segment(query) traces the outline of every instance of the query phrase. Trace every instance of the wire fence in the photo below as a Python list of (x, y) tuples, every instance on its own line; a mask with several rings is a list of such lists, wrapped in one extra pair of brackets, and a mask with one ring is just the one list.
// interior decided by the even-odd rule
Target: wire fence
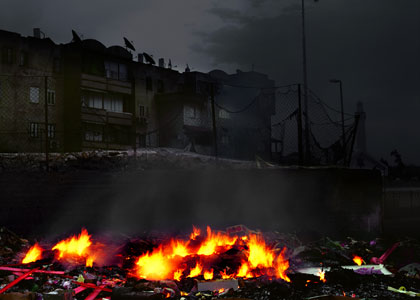
[[(306, 111), (304, 92), (299, 84), (265, 87), (223, 84), (207, 85), (196, 90), (197, 100), (186, 102), (186, 94), (179, 99), (168, 98), (170, 105), (166, 107), (158, 102), (159, 108), (150, 114), (151, 123), (148, 127), (142, 123), (143, 112), (133, 108), (129, 114), (125, 112), (125, 104), (114, 99), (102, 98), (82, 93), (73, 98), (65, 94), (65, 82), (62, 77), (54, 76), (0, 76), (0, 153), (45, 153), (48, 161), (49, 152), (66, 152), (86, 150), (117, 150), (136, 149), (144, 147), (173, 147), (226, 158), (252, 160), (258, 157), (264, 160), (283, 165), (349, 165), (354, 141), (357, 130), (357, 118), (345, 112), (344, 127), (341, 121), (341, 112), (324, 103), (313, 91), (308, 90)], [(204, 99), (200, 103), (197, 99)]]

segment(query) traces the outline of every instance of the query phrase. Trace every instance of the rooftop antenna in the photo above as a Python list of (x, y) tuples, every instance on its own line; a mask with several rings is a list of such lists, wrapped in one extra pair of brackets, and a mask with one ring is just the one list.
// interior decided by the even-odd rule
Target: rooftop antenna
[(143, 55), (146, 61), (147, 62), (153, 65), (155, 65), (156, 64), (152, 56), (147, 54), (147, 53), (144, 52)]
[(172, 69), (172, 66), (171, 59), (169, 59), (168, 66), (169, 69)]
[(131, 50), (136, 51), (135, 48), (132, 43), (133, 43), (131, 40), (131, 42), (125, 37), (123, 37), (126, 49), (127, 49), (127, 48)]
[(72, 35), (73, 37), (72, 42), (80, 43), (82, 41), (78, 34), (73, 30), (72, 31)]

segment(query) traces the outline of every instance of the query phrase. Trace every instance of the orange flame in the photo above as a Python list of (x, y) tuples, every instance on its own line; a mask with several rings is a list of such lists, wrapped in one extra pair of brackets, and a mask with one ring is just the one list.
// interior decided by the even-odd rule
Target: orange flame
[(232, 274), (228, 275), (226, 271), (226, 269), (224, 269), (222, 273), (221, 271), (220, 274), (223, 280), (224, 279), (229, 279), (234, 277), (234, 274)]
[(195, 277), (201, 274), (203, 268), (202, 267), (198, 261), (196, 265), (192, 270), (191, 268), (190, 274), (186, 277)]
[(39, 243), (35, 243), (29, 250), (26, 254), (22, 261), (23, 264), (25, 264), (37, 261), (37, 260), (41, 259), (43, 250), (38, 244)]
[(270, 249), (266, 245), (264, 241), (261, 236), (252, 234), (250, 235), (248, 244), (249, 250), (248, 262), (249, 262), (251, 268), (255, 268), (260, 267), (268, 268), (273, 266), (274, 255)]
[[(193, 232), (190, 236), (190, 240), (186, 241), (175, 239), (171, 240), (166, 244), (162, 244), (157, 248), (140, 256), (137, 260), (135, 268), (136, 277), (152, 280), (174, 279), (179, 281), (185, 276), (191, 278), (196, 277), (203, 274), (204, 279), (209, 280), (214, 278), (214, 269), (207, 269), (203, 272), (203, 265), (208, 265), (208, 261), (213, 259), (207, 257), (214, 254), (223, 253), (231, 249), (235, 246), (247, 250), (242, 252), (245, 256), (239, 269), (227, 273), (226, 269), (222, 272), (220, 272), (220, 276), (224, 279), (236, 277), (250, 278), (264, 275), (273, 276), (291, 282), (286, 273), (289, 267), (289, 263), (285, 256), (286, 247), (279, 254), (271, 247), (266, 244), (261, 234), (250, 234), (243, 237), (231, 236), (223, 232), (213, 232), (210, 227), (207, 227), (207, 235), (199, 245), (195, 246), (191, 243), (192, 239), (197, 237), (200, 230), (194, 227)], [(196, 259), (194, 268), (185, 269), (185, 264), (187, 260), (192, 258)]]
[(354, 255), (353, 257), (353, 261), (359, 266), (361, 266), (363, 262), (363, 260), (360, 256)]
[(283, 248), (283, 249), (278, 256), (275, 263), (276, 265), (276, 276), (288, 282), (291, 282), (290, 278), (286, 275), (286, 271), (288, 270), (289, 266), (289, 261), (286, 259), (284, 254), (286, 250), (286, 248)]
[(81, 233), (78, 237), (74, 236), (65, 240), (63, 240), (56, 244), (51, 250), (58, 250), (59, 252), (58, 259), (67, 258), (86, 258), (86, 266), (92, 266), (94, 257), (89, 255), (89, 249), (92, 244), (91, 237), (88, 233), (86, 229), (82, 229)]
[(212, 269), (210, 270), (204, 271), (204, 274), (203, 275), (205, 280), (212, 280), (213, 278), (213, 272), (214, 270)]
[(137, 269), (137, 275), (142, 278), (149, 280), (161, 280), (170, 278), (170, 274), (174, 274), (174, 267), (172, 262), (169, 257), (163, 254), (162, 247), (158, 247), (150, 255), (149, 252), (138, 258), (136, 263)]
[(197, 236), (199, 236), (201, 234), (201, 230), (200, 229), (195, 227), (194, 225), (193, 227), (193, 231), (190, 236), (191, 241), (192, 240), (195, 240)]
[(183, 270), (179, 269), (175, 271), (173, 277), (174, 280), (179, 281), (180, 281), (183, 274)]
[(218, 253), (218, 248), (223, 248), (223, 252), (229, 250), (235, 243), (238, 237), (230, 237), (229, 235), (218, 232), (219, 233), (213, 233), (210, 228), (211, 227), (207, 226), (207, 235), (206, 239), (201, 246), (197, 252), (198, 255), (206, 255), (206, 256)]
[(325, 275), (325, 271), (319, 270), (318, 274), (320, 279), (320, 281), (321, 281), (325, 283), (326, 282)]
[(183, 241), (177, 240), (173, 240), (171, 241), (172, 253), (172, 257), (175, 256), (185, 257), (191, 254), (189, 252), (188, 249), (188, 242), (184, 243)]

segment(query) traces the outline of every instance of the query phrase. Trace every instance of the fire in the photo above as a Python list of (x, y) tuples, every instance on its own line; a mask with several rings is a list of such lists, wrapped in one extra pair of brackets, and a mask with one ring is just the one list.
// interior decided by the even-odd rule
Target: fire
[(172, 252), (172, 256), (176, 256), (185, 257), (191, 254), (189, 252), (188, 249), (188, 242), (186, 243), (182, 242), (184, 241), (176, 240), (177, 241), (173, 240), (171, 242)]
[(353, 257), (353, 261), (359, 266), (361, 266), (363, 262), (363, 260), (360, 256), (354, 255)]
[(286, 250), (286, 248), (283, 248), (283, 249), (278, 256), (275, 263), (276, 265), (276, 276), (288, 282), (291, 282), (290, 278), (286, 275), (286, 271), (288, 270), (289, 266), (289, 261), (286, 259), (284, 254)]
[(205, 271), (203, 275), (205, 280), (212, 280), (213, 278), (213, 269)]
[(23, 264), (25, 264), (37, 261), (37, 260), (41, 259), (43, 250), (38, 244), (39, 243), (35, 243), (29, 250), (25, 256), (22, 261)]
[(190, 236), (191, 241), (192, 240), (195, 240), (197, 236), (199, 236), (201, 234), (201, 230), (200, 229), (195, 227), (194, 225), (193, 227), (193, 231)]
[(93, 266), (94, 258), (93, 256), (90, 256), (86, 258), (86, 264), (84, 264), (88, 267), (92, 267)]
[(224, 269), (222, 273), (221, 271), (220, 274), (223, 280), (224, 279), (229, 279), (234, 277), (234, 274), (227, 274), (226, 269)]
[(249, 250), (248, 262), (249, 262), (251, 268), (255, 268), (260, 267), (268, 268), (273, 266), (274, 255), (272, 251), (267, 246), (261, 236), (254, 235), (250, 235), (248, 244)]
[[(289, 262), (285, 257), (286, 248), (279, 252), (267, 244), (261, 234), (249, 234), (243, 237), (231, 236), (223, 232), (213, 232), (210, 227), (207, 227), (207, 235), (202, 239), (200, 244), (190, 242), (200, 234), (200, 230), (194, 227), (193, 232), (189, 237), (190, 239), (186, 241), (174, 239), (160, 245), (152, 251), (139, 256), (135, 265), (135, 277), (151, 280), (157, 280), (172, 279), (178, 281), (185, 277), (193, 278), (203, 274), (204, 280), (210, 280), (216, 277), (224, 279), (238, 277), (247, 278), (258, 277), (264, 275), (272, 277), (280, 278), (288, 282), (291, 282), (286, 273), (289, 268)], [(227, 268), (215, 275), (213, 268), (203, 268), (203, 266), (208, 266), (214, 259), (208, 256), (224, 253), (233, 248), (240, 250), (243, 256), (243, 260), (239, 268), (230, 270), (228, 275)], [(192, 261), (195, 267), (186, 268), (187, 264), (191, 266)]]
[(207, 226), (207, 237), (199, 249), (197, 253), (199, 255), (211, 255), (217, 253), (219, 253), (217, 248), (223, 248), (223, 252), (228, 250), (232, 248), (232, 247), (235, 243), (238, 237), (230, 237), (229, 235), (220, 233), (213, 233), (210, 228), (211, 227)]
[(320, 279), (320, 281), (321, 281), (325, 283), (326, 282), (325, 275), (325, 271), (319, 270), (318, 274)]
[(150, 254), (148, 252), (139, 258), (136, 263), (137, 269), (137, 273), (139, 277), (149, 280), (161, 280), (171, 278), (170, 274), (174, 274), (174, 267), (172, 262), (169, 257), (163, 254), (162, 246), (155, 250)]
[(249, 278), (253, 277), (252, 273), (249, 272), (249, 267), (247, 262), (243, 262), (236, 276), (239, 277), (244, 277)]
[(190, 274), (186, 277), (195, 277), (201, 274), (203, 268), (202, 267), (200, 264), (201, 263), (197, 263), (195, 267), (192, 270), (191, 268)]
[(173, 277), (174, 280), (179, 281), (180, 281), (183, 274), (183, 270), (179, 269), (175, 271)]
[(87, 266), (92, 266), (94, 257), (89, 254), (89, 249), (92, 244), (91, 237), (88, 233), (86, 229), (82, 229), (82, 230), (79, 236), (74, 236), (65, 240), (63, 240), (56, 244), (51, 250), (58, 250), (59, 253), (58, 258), (59, 260), (63, 258), (85, 258)]

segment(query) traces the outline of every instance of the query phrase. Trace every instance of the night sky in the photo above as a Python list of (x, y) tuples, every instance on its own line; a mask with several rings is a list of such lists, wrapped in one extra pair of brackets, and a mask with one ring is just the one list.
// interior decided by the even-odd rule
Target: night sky
[[(123, 45), (123, 35), (132, 41), (138, 52), (145, 52), (171, 60), (178, 70), (184, 70), (187, 63), (193, 71), (209, 71), (217, 68), (233, 73), (237, 68), (248, 72), (254, 64), (254, 70), (266, 73), (280, 85), (302, 81), (300, 0), (142, 0), (111, 1), (107, 0), (84, 1), (80, 0), (41, 0), (35, 1), (3, 0), (0, 12), (0, 29), (17, 32), (25, 36), (32, 35), (32, 28), (40, 27), (43, 32), (57, 43), (71, 42), (71, 29), (75, 30), (85, 39), (94, 37), (106, 45)], [(339, 87), (328, 82), (330, 78), (337, 78), (343, 81), (345, 112), (354, 113), (357, 101), (363, 101), (367, 114), (367, 141), (368, 151), (377, 158), (383, 157), (389, 160), (389, 153), (394, 149), (398, 149), (405, 163), (420, 164), (420, 117), (420, 0), (321, 0), (317, 2), (307, 0), (307, 29), (308, 79), (309, 87), (331, 106), (339, 108)]]

